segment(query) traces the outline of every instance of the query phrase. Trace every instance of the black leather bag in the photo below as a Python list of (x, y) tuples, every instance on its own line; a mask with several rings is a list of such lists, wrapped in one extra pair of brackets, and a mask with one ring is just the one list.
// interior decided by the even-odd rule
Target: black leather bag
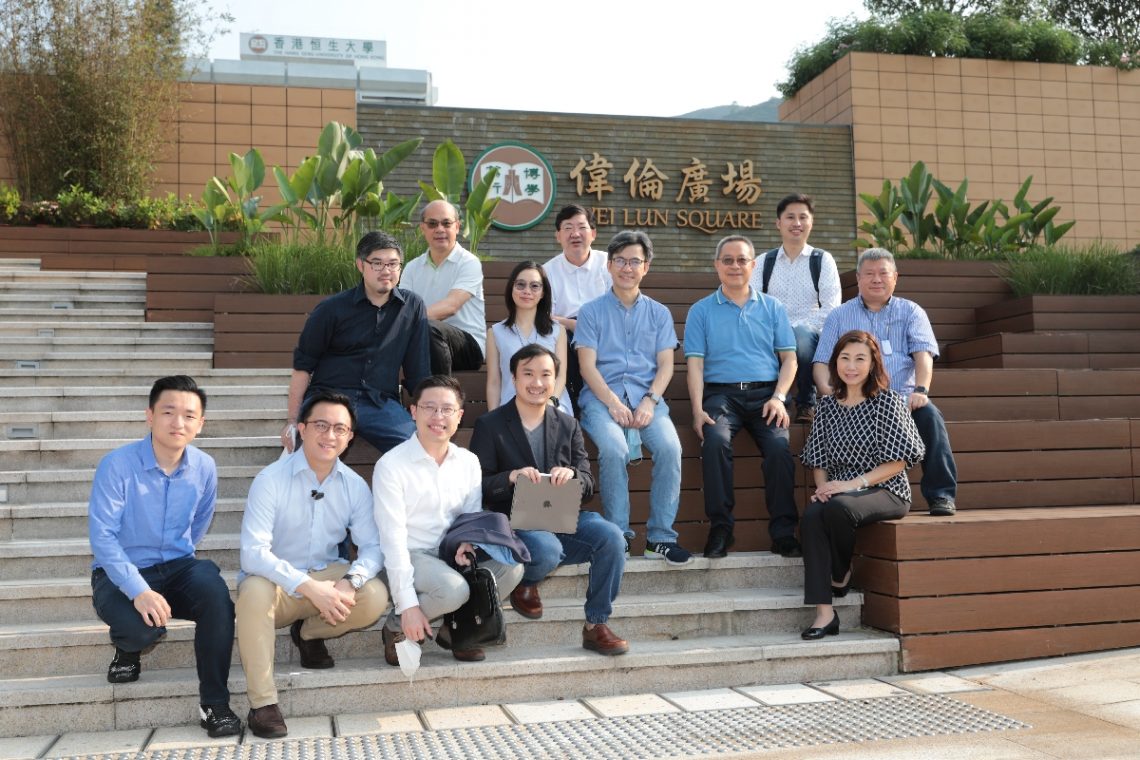
[(471, 565), (458, 568), (471, 588), (469, 598), (463, 606), (444, 616), (444, 624), (448, 631), (450, 648), (454, 650), (465, 650), (505, 643), (505, 623), (500, 603), (496, 580), (489, 569), (478, 567), (474, 554), (466, 553)]

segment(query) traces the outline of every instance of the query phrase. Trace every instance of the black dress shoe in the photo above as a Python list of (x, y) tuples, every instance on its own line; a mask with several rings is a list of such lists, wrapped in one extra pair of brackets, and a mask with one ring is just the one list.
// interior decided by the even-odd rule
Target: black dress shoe
[(304, 620), (297, 620), (290, 627), (291, 638), (300, 653), (300, 662), (303, 668), (310, 669), (326, 669), (334, 667), (335, 662), (328, 652), (325, 643), (322, 639), (305, 640), (300, 637), (300, 630)]
[(728, 551), (734, 544), (735, 540), (731, 529), (723, 527), (714, 527), (710, 529), (709, 536), (703, 551), (703, 556), (707, 558), (722, 558), (726, 557)]
[(833, 598), (842, 598), (847, 596), (850, 590), (850, 581), (841, 586), (835, 586), (833, 585), (831, 590)]
[(932, 516), (953, 516), (956, 512), (956, 504), (952, 499), (946, 498), (935, 498), (929, 505), (929, 514)]
[(802, 632), (801, 638), (805, 640), (818, 640), (830, 635), (837, 635), (839, 632), (839, 627), (840, 623), (837, 612), (833, 612), (833, 619), (826, 627), (809, 627)]
[(802, 557), (802, 549), (800, 544), (794, 536), (784, 536), (772, 540), (771, 552), (787, 558), (795, 558)]

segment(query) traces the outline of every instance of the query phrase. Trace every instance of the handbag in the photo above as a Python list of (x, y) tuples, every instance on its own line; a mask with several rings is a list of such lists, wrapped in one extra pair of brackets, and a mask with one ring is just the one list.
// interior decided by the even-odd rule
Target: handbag
[(450, 649), (465, 650), (479, 648), (483, 646), (505, 643), (505, 623), (500, 603), (496, 580), (491, 571), (478, 565), (474, 554), (469, 552), (465, 555), (470, 561), (470, 565), (458, 568), (469, 586), (470, 592), (467, 602), (453, 612), (444, 615), (444, 626), (448, 629)]

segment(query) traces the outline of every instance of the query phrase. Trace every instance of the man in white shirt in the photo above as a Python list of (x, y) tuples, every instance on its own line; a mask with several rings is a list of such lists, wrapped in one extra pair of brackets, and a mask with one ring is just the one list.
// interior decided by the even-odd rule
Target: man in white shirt
[[(464, 605), (469, 595), (469, 586), (461, 574), (438, 556), (442, 539), (458, 515), (482, 510), (482, 469), (475, 454), (450, 442), (463, 416), (464, 393), (456, 378), (439, 374), (423, 380), (413, 394), (411, 412), (416, 425), (416, 435), (379, 458), (373, 473), (374, 512), (385, 560), (385, 574), (395, 607), (384, 627), (385, 660), (390, 665), (399, 665), (394, 645), (405, 638), (419, 642), (432, 637), (432, 622)], [(506, 564), (495, 559), (484, 559), (479, 564), (494, 573), (500, 594), (505, 598), (522, 579), (523, 564)], [(461, 661), (485, 660), (483, 649), (452, 650), (454, 658)], [(460, 544), (454, 558), (456, 566), (469, 564), (465, 554), (474, 550), (471, 543)], [(437, 642), (450, 649), (448, 640)]]
[(781, 199), (777, 206), (777, 228), (781, 235), (782, 245), (759, 258), (750, 283), (754, 290), (773, 296), (785, 306), (796, 339), (798, 368), (796, 378), (796, 422), (810, 423), (814, 417), (816, 390), (812, 374), (812, 362), (824, 323), (829, 313), (841, 303), (841, 287), (836, 264), (831, 254), (807, 244), (814, 220), (813, 200), (809, 195), (794, 193)]
[(478, 258), (457, 243), (461, 222), (458, 208), (447, 200), (437, 200), (428, 204), (422, 212), (420, 226), (428, 245), (428, 251), (405, 265), (399, 286), (418, 294), (426, 304), (431, 336), (431, 367), (433, 374), (450, 374), (454, 371), (477, 370), (482, 366), (485, 353), (486, 325), (482, 267)]
[[(572, 346), (577, 323), (578, 311), (583, 304), (601, 296), (612, 287), (612, 278), (609, 272), (607, 252), (590, 247), (596, 238), (596, 220), (591, 210), (572, 203), (562, 208), (555, 218), (555, 238), (563, 248), (562, 253), (543, 264), (552, 292), (552, 316), (567, 330), (568, 345)], [(578, 397), (583, 385), (576, 352), (570, 349), (567, 358), (567, 387), (576, 415), (579, 409)]]
[[(376, 576), (383, 564), (372, 508), (372, 499), (366, 482), (339, 459), (352, 437), (356, 419), (348, 397), (329, 391), (318, 391), (306, 400), (299, 417), (300, 448), (261, 471), (252, 483), (242, 523), (241, 555), (236, 622), (238, 643), (250, 704), (248, 726), (258, 737), (275, 738), (287, 735), (273, 679), (275, 629), (288, 625), (303, 668), (318, 669), (334, 667), (323, 641), (374, 624), (387, 606), (388, 593)], [(357, 560), (348, 566), (337, 550), (350, 531), (358, 550)]]

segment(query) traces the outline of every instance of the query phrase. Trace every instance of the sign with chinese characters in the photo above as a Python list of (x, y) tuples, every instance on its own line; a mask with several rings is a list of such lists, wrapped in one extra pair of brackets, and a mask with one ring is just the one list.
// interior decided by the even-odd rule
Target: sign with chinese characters
[(469, 181), (469, 190), (482, 179), (493, 166), (498, 171), (487, 197), (501, 199), (492, 217), (492, 225), (504, 230), (526, 230), (541, 222), (551, 208), (555, 198), (556, 182), (554, 172), (547, 160), (534, 148), (524, 143), (511, 141), (493, 145), (478, 156), (473, 164)]
[[(762, 211), (750, 208), (762, 197), (761, 181), (751, 158), (724, 161), (724, 172), (718, 175), (702, 158), (692, 157), (687, 164), (666, 170), (648, 156), (632, 156), (620, 181), (628, 186), (629, 197), (633, 200), (655, 204), (664, 200), (673, 204), (683, 204), (683, 208), (616, 208), (604, 205), (607, 194), (618, 192), (613, 183), (621, 169), (598, 151), (579, 158), (568, 175), (575, 183), (575, 191), (580, 199), (598, 203), (593, 207), (599, 226), (645, 227), (672, 226), (695, 229), (710, 235), (725, 229), (754, 230), (762, 226)], [(735, 201), (735, 208), (728, 210), (711, 209), (706, 206), (715, 196)]]
[(266, 60), (281, 61), (305, 59), (310, 60), (352, 62), (377, 62), (384, 65), (386, 58), (386, 41), (287, 35), (241, 33), (240, 38), (240, 59), (245, 60)]

